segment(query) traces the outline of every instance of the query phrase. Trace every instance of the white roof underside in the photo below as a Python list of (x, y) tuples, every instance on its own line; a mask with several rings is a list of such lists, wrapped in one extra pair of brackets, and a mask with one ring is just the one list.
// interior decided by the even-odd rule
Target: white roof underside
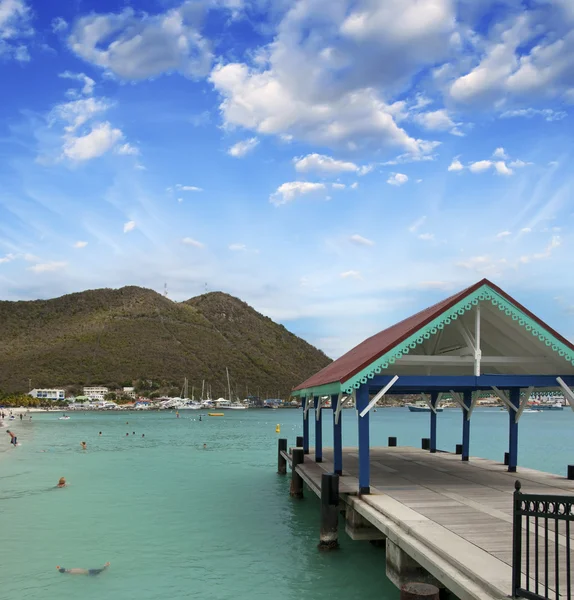
[[(523, 326), (488, 301), (479, 302), (480, 312), (480, 347), (481, 353), (480, 374), (549, 375), (574, 375), (574, 366)], [(475, 346), (476, 308), (473, 308), (417, 346), (406, 355), (384, 370), (383, 374), (404, 375), (475, 375)]]

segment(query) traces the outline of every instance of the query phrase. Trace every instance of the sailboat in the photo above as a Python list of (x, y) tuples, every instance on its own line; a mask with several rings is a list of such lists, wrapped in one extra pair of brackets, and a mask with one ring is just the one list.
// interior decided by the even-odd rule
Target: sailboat
[(234, 410), (245, 410), (247, 407), (239, 402), (233, 403), (231, 400), (231, 391), (229, 373), (228, 369), (226, 366), (226, 371), (228, 387), (229, 404), (224, 408), (226, 408)]
[(201, 404), (192, 399), (191, 401), (188, 397), (188, 380), (186, 376), (184, 380), (184, 385), (182, 391), (182, 400), (177, 408), (181, 410), (198, 410), (201, 408)]

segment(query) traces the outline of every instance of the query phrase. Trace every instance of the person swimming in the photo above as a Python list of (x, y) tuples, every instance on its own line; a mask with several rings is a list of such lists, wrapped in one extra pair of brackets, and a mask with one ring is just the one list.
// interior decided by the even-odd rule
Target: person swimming
[(5, 432), (11, 436), (11, 441), (9, 442), (15, 446), (17, 445), (17, 437), (14, 433), (9, 430), (8, 430)]
[(57, 487), (60, 488), (64, 487), (66, 486), (66, 482), (65, 477), (61, 477), (58, 482)]
[(203, 449), (207, 449), (207, 445), (205, 442), (203, 445)]
[(103, 435), (102, 434), (101, 430), (99, 433), (99, 436)]
[(88, 575), (93, 576), (101, 574), (104, 571), (111, 565), (108, 561), (102, 568), (94, 569), (89, 569), (75, 568), (69, 569), (63, 568), (59, 566), (56, 567), (59, 572), (68, 574), (77, 575)]
[(83, 450), (87, 450), (87, 445), (85, 441), (82, 441), (81, 444), (81, 446)]
[(142, 438), (146, 437), (144, 436), (146, 435), (142, 433)]

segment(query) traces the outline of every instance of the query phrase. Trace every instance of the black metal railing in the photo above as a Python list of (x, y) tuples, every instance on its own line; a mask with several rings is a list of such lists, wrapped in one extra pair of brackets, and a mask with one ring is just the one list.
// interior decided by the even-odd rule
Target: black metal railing
[(571, 568), (571, 540), (570, 523), (574, 521), (574, 496), (522, 494), (520, 481), (516, 481), (514, 496), (513, 523), (512, 592), (513, 598), (524, 598), (534, 600), (573, 600)]

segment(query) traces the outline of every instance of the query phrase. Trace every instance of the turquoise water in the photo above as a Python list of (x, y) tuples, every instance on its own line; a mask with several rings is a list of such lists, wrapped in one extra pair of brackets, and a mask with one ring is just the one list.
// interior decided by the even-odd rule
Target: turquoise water
[[(182, 412), (178, 420), (173, 413), (106, 413), (72, 414), (70, 421), (60, 421), (54, 414), (35, 414), (32, 422), (10, 422), (22, 445), (14, 449), (8, 446), (9, 437), (2, 432), (0, 459), (0, 566), (2, 573), (2, 597), (28, 599), (164, 599), (197, 598), (218, 600), (363, 598), (398, 599), (398, 592), (385, 576), (384, 552), (367, 543), (353, 542), (341, 533), (341, 552), (323, 554), (317, 551), (319, 501), (310, 493), (302, 502), (288, 498), (289, 478), (276, 475), (276, 422), (281, 424), (281, 434), (292, 444), (301, 432), (301, 410), (251, 410), (198, 421), (198, 414)], [(574, 415), (569, 410), (523, 415), (520, 425), (520, 464), (563, 474), (568, 462), (574, 462)], [(420, 445), (420, 438), (428, 435), (428, 415), (409, 413), (404, 409), (381, 409), (372, 414), (371, 437), (373, 445), (383, 445), (389, 435), (396, 435), (401, 445)], [(500, 459), (506, 448), (508, 416), (498, 410), (479, 409), (472, 415), (471, 454)], [(447, 411), (439, 415), (439, 448), (452, 449), (460, 439), (461, 411)], [(55, 566), (96, 568), (108, 560), (112, 563), (110, 570), (99, 577), (76, 577), (57, 573)], [(356, 445), (356, 416), (353, 410), (343, 412), (344, 444)], [(65, 476), (70, 487), (54, 489), (60, 476)], [(331, 427), (324, 426), (324, 444), (331, 444)], [(81, 451), (80, 442), (87, 441), (88, 451)], [(330, 422), (330, 410), (323, 415)]]

